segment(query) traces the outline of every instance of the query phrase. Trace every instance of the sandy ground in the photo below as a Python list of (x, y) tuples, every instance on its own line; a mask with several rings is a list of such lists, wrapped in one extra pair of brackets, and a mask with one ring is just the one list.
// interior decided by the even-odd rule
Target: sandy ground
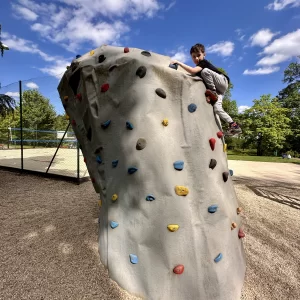
[[(1, 244), (0, 251), (0, 299), (132, 299), (138, 299), (119, 288), (108, 276), (107, 272), (99, 260), (97, 245), (97, 218), (98, 212), (97, 197), (90, 182), (85, 182), (78, 186), (73, 183), (41, 178), (29, 175), (21, 175), (0, 170), (0, 240)], [(242, 299), (253, 300), (300, 299), (300, 184), (300, 165), (233, 161), (229, 161), (229, 166), (234, 172), (233, 180), (240, 204), (244, 209), (244, 228), (246, 235), (243, 241), (247, 257), (247, 270)]]

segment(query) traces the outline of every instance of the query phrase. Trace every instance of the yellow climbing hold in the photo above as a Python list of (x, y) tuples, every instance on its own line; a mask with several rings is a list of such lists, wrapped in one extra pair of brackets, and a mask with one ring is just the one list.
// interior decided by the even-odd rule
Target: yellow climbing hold
[(227, 150), (227, 144), (224, 144), (223, 147), (223, 152), (226, 152)]
[(116, 201), (118, 199), (118, 195), (117, 194), (113, 194), (112, 197), (112, 201)]
[(98, 203), (99, 207), (103, 206), (102, 205), (102, 200), (99, 200)]
[(90, 56), (94, 55), (95, 51), (93, 50), (90, 51)]
[(176, 186), (175, 189), (176, 194), (180, 196), (186, 196), (189, 192), (188, 188), (183, 186)]
[(174, 232), (178, 230), (179, 229), (179, 225), (175, 224), (171, 224), (166, 227), (170, 230), (168, 231)]
[(64, 96), (64, 100), (67, 101), (68, 100), (68, 96)]
[(162, 122), (162, 123), (164, 126), (168, 126), (168, 119), (164, 119)]
[(69, 115), (66, 114), (66, 119), (69, 120), (70, 119)]

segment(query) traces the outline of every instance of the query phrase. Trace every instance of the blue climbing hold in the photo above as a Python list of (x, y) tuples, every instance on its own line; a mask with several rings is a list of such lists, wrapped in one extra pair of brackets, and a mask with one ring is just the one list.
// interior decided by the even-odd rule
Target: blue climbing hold
[(100, 164), (102, 163), (102, 160), (100, 156), (99, 155), (96, 157), (96, 161)]
[(197, 105), (193, 103), (188, 106), (188, 111), (191, 113), (195, 112), (197, 108)]
[(131, 167), (129, 168), (128, 169), (128, 173), (131, 174), (135, 173), (138, 169), (135, 167)]
[(82, 56), (80, 55), (76, 55), (76, 59), (80, 58)]
[(112, 167), (115, 168), (116, 168), (118, 164), (118, 160), (113, 160), (112, 163)]
[(138, 257), (136, 255), (132, 254), (128, 255), (130, 256), (130, 260), (132, 264), (137, 264), (138, 262)]
[(112, 120), (108, 120), (103, 123), (101, 125), (102, 128), (105, 129), (110, 125), (111, 121)]
[(217, 211), (218, 207), (217, 205), (212, 205), (208, 207), (208, 212), (211, 213), (215, 213)]
[(175, 169), (178, 170), (182, 170), (184, 166), (184, 162), (180, 160), (179, 161), (175, 161), (173, 164)]
[(219, 253), (218, 255), (214, 260), (216, 263), (220, 261), (221, 260), (223, 256), (222, 257), (222, 253)]
[(111, 228), (114, 229), (119, 226), (119, 223), (114, 221), (111, 221), (110, 224)]
[(178, 64), (169, 64), (169, 67), (176, 70), (178, 69)]
[(229, 170), (230, 175), (233, 176), (233, 170)]
[(147, 195), (146, 199), (147, 201), (151, 201), (155, 200), (155, 196), (151, 194)]
[(127, 120), (126, 125), (127, 129), (132, 130), (133, 129), (133, 125), (128, 121)]

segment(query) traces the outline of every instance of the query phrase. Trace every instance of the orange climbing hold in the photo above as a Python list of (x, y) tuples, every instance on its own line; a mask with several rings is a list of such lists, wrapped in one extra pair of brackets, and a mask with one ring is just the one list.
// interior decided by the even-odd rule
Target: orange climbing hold
[(231, 225), (231, 230), (235, 229), (237, 226), (237, 225), (234, 221)]
[(67, 101), (68, 101), (68, 96), (64, 96), (64, 100)]
[(240, 207), (238, 207), (237, 210), (237, 214), (240, 214), (242, 212), (242, 208)]
[(182, 265), (177, 265), (173, 270), (174, 273), (177, 274), (182, 274), (184, 271), (184, 266)]
[(215, 149), (215, 145), (216, 141), (214, 138), (211, 138), (209, 141), (211, 149), (214, 150)]

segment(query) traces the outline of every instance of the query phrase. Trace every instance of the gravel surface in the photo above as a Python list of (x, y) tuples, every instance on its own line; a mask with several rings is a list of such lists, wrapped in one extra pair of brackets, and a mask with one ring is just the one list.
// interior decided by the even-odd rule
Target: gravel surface
[[(97, 246), (97, 217), (98, 213), (97, 196), (90, 182), (83, 183), (79, 186), (73, 183), (4, 171), (0, 171), (0, 227), (0, 275), (0, 299), (122, 299), (138, 299), (118, 287), (116, 283), (109, 279), (107, 269), (100, 263)], [(280, 164), (280, 168), (268, 163), (242, 162), (230, 161), (229, 166), (234, 169), (234, 183), (240, 204), (244, 209), (244, 230), (246, 234), (244, 245), (247, 257), (247, 266), (246, 277), (242, 296), (243, 300), (265, 300), (300, 299), (300, 165)], [(277, 176), (276, 169), (284, 178)], [(259, 174), (259, 170), (263, 170), (263, 174)], [(269, 176), (265, 176), (266, 171)]]

